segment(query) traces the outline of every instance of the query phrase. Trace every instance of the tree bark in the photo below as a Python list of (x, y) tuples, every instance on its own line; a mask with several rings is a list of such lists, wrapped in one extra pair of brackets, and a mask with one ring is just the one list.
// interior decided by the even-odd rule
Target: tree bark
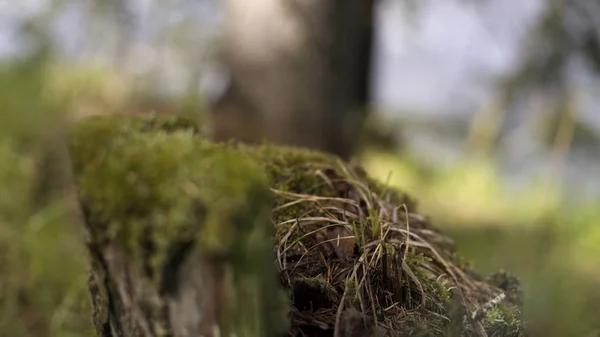
[(247, 142), (259, 142), (265, 140), (283, 145), (301, 146), (320, 150), (338, 155), (345, 159), (351, 156), (365, 116), (369, 94), (369, 81), (373, 27), (373, 12), (374, 0), (267, 0), (256, 2), (241, 0), (223, 0), (227, 23), (225, 29), (224, 58), (231, 75), (228, 90), (214, 106), (215, 137), (219, 140), (234, 138)]

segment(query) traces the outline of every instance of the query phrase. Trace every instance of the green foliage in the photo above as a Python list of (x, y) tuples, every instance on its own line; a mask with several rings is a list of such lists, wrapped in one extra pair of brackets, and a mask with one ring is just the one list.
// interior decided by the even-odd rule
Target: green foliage
[(46, 89), (44, 80), (47, 67), (47, 60), (41, 54), (30, 57), (4, 66), (0, 65), (0, 93), (1, 97), (0, 110), (0, 138), (12, 138), (18, 142), (18, 146), (30, 145), (36, 138), (41, 128), (56, 117), (56, 111), (43, 96)]
[[(4, 66), (0, 71), (0, 187), (0, 268), (0, 336), (57, 336), (66, 337), (92, 336), (90, 313), (86, 290), (86, 256), (77, 220), (67, 196), (55, 191), (53, 200), (43, 197), (38, 188), (43, 174), (38, 165), (40, 150), (49, 140), (60, 137), (48, 132), (59, 118), (58, 109), (45, 98), (46, 55), (42, 53)], [(51, 175), (48, 179), (61, 182), (64, 177)]]

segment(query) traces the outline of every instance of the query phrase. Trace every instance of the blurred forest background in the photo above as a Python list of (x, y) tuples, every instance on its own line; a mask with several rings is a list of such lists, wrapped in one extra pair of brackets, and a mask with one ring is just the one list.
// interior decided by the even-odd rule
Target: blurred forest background
[[(365, 37), (347, 51), (348, 43), (335, 45), (326, 53), (345, 53), (333, 60), (352, 60), (343, 66), (332, 62), (333, 75), (315, 80), (310, 61), (298, 70), (263, 53), (270, 44), (269, 31), (293, 32), (279, 12), (266, 9), (276, 0), (253, 1), (215, 0), (84, 0), (0, 0), (0, 336), (93, 336), (86, 292), (86, 255), (77, 215), (68, 186), (68, 166), (60, 142), (69, 123), (87, 115), (110, 113), (182, 113), (197, 117), (208, 130), (213, 126), (212, 110), (225, 110), (217, 118), (227, 119), (231, 101), (250, 91), (262, 70), (257, 68), (240, 77), (239, 66), (254, 48), (264, 67), (273, 65), (308, 78), (301, 93), (291, 95), (266, 89), (249, 95), (265, 95), (273, 101), (254, 108), (265, 112), (269, 131), (261, 130), (261, 123), (241, 122), (244, 131), (257, 126), (257, 134), (277, 130), (277, 109), (291, 104), (307, 114), (290, 119), (302, 132), (293, 142), (320, 147), (319, 140), (331, 145), (330, 151), (359, 160), (372, 175), (406, 191), (419, 200), (419, 212), (431, 216), (435, 224), (455, 238), (459, 250), (482, 274), (503, 268), (521, 278), (526, 296), (526, 317), (531, 336), (598, 336), (600, 332), (600, 111), (598, 107), (600, 56), (600, 0), (378, 0), (372, 6), (372, 41)], [(323, 107), (306, 98), (324, 95), (317, 83), (324, 83), (341, 98), (331, 104), (365, 108), (349, 128), (342, 129), (339, 118), (320, 120)], [(232, 43), (233, 27), (252, 27), (255, 23), (242, 13), (259, 9), (267, 16), (256, 36)], [(318, 15), (319, 1), (308, 1), (306, 16), (322, 24), (330, 17)], [(315, 39), (329, 40), (318, 28), (337, 28), (315, 25)], [(359, 2), (334, 0), (342, 9), (350, 6)], [(351, 40), (346, 33), (337, 32), (338, 39)], [(316, 124), (303, 124), (306, 118), (319, 120)], [(345, 83), (358, 83), (358, 87), (343, 87)], [(281, 133), (269, 136), (281, 142)], [(283, 39), (293, 45), (292, 34)], [(339, 22), (353, 20), (350, 14)]]

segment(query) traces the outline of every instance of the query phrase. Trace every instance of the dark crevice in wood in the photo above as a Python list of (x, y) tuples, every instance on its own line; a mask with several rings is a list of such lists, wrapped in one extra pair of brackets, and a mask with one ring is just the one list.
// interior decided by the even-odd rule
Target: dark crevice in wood
[[(120, 308), (120, 302), (114, 295), (117, 291), (111, 281), (109, 266), (103, 256), (100, 248), (95, 245), (90, 243), (88, 244), (88, 248), (93, 260), (101, 265), (101, 270), (105, 273), (103, 279), (104, 280), (96, 280), (102, 282), (107, 296), (106, 300), (108, 308), (103, 308), (108, 310), (110, 318), (109, 321), (114, 323), (111, 327), (116, 330), (117, 337), (124, 336), (123, 332), (124, 330), (121, 324), (120, 317), (123, 313), (123, 308)], [(110, 327), (104, 331), (107, 335), (101, 337), (113, 337)]]
[(170, 250), (162, 272), (162, 281), (160, 287), (160, 294), (175, 297), (178, 295), (179, 281), (179, 269), (195, 246), (195, 240), (190, 240), (188, 241), (174, 244)]
[(156, 251), (156, 246), (152, 238), (152, 230), (146, 230), (140, 237), (139, 245), (142, 257), (142, 262), (143, 266), (142, 266), (145, 276), (149, 278), (149, 279), (153, 279), (155, 275), (155, 271), (151, 263), (152, 257)]

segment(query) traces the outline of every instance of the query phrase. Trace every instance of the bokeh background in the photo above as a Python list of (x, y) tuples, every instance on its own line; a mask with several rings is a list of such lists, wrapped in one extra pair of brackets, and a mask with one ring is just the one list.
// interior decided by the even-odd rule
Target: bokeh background
[[(371, 50), (369, 113), (364, 130), (354, 136), (359, 146), (354, 156), (372, 175), (408, 192), (420, 201), (418, 212), (430, 216), (435, 224), (455, 239), (459, 250), (481, 274), (504, 268), (522, 279), (525, 295), (525, 315), (531, 336), (598, 336), (600, 332), (600, 114), (599, 102), (600, 28), (600, 2), (596, 0), (379, 0), (374, 7), (374, 43)], [(0, 0), (0, 336), (93, 336), (86, 290), (86, 260), (83, 236), (69, 187), (68, 164), (60, 143), (69, 124), (88, 115), (112, 113), (189, 113), (210, 129), (211, 105), (223, 96), (232, 77), (221, 52), (225, 28), (232, 23), (226, 17), (220, 0), (19, 0)]]

